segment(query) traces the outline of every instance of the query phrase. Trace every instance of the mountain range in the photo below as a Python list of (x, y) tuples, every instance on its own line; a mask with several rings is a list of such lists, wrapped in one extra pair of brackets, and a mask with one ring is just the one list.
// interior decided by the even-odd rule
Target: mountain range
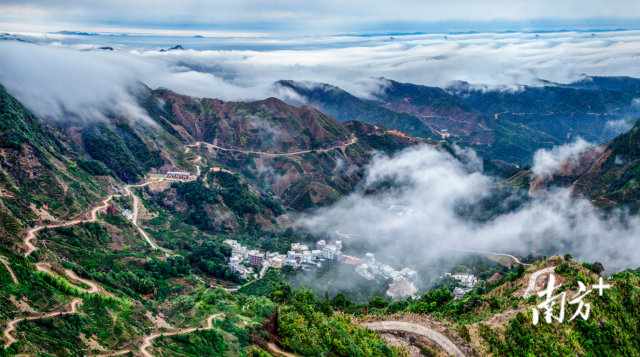
[[(588, 198), (604, 216), (615, 206), (637, 216), (640, 203), (640, 124), (637, 104), (640, 82), (632, 78), (587, 77), (577, 82), (495, 91), (461, 82), (444, 89), (385, 80), (386, 86), (375, 98), (360, 98), (332, 85), (281, 81), (275, 84), (295, 93), (298, 101), (270, 98), (248, 102), (228, 102), (211, 98), (194, 98), (165, 89), (142, 88), (135, 97), (149, 118), (134, 118), (108, 113), (102, 118), (40, 119), (0, 86), (0, 321), (4, 334), (0, 357), (19, 355), (54, 356), (97, 355), (186, 356), (407, 356), (410, 351), (426, 356), (637, 355), (640, 269), (611, 273), (605, 297), (592, 296), (592, 319), (555, 325), (531, 325), (532, 308), (541, 302), (534, 293), (543, 289), (534, 276), (555, 272), (563, 292), (573, 295), (581, 282), (596, 285), (605, 269), (597, 262), (578, 263), (569, 255), (548, 257), (456, 252), (436, 262), (416, 260), (421, 269), (416, 283), (422, 290), (415, 298), (394, 300), (382, 297), (392, 279), (369, 281), (357, 275), (353, 266), (326, 260), (311, 272), (244, 265), (248, 281), (228, 265), (237, 242), (250, 250), (288, 254), (294, 242), (312, 245), (320, 240), (336, 240), (334, 232), (309, 232), (295, 223), (355, 192), (386, 197), (388, 187), (361, 187), (368, 165), (380, 151), (392, 159), (405, 148), (426, 144), (466, 164), (471, 156), (458, 148), (472, 148), (478, 153), (483, 172), (492, 177), (490, 192), (477, 207), (459, 210), (460, 217), (484, 223), (516, 210), (536, 196), (543, 197), (557, 187), (570, 188), (573, 196)], [(570, 142), (578, 136), (594, 143), (574, 158), (565, 160), (554, 173), (536, 175), (530, 165), (536, 150)], [(390, 242), (375, 242), (355, 235), (342, 240), (345, 252), (362, 254), (379, 245), (383, 251)], [(453, 289), (463, 287), (445, 272), (470, 273), (482, 281), (460, 298), (454, 299)], [(168, 172), (187, 172), (188, 180), (170, 179)], [(361, 279), (349, 289), (344, 287), (349, 278)]]
[(539, 149), (570, 142), (579, 137), (595, 144), (605, 142), (630, 129), (626, 123), (640, 116), (640, 105), (637, 99), (640, 80), (628, 77), (588, 77), (578, 82), (566, 84), (546, 82), (544, 86), (493, 89), (462, 82), (458, 82), (444, 89), (382, 79), (386, 84), (383, 90), (372, 99), (358, 98), (337, 87), (325, 84), (278, 81), (276, 85), (292, 90), (301, 98), (291, 102), (297, 104), (304, 102), (326, 112), (341, 121), (358, 120), (375, 124), (379, 123), (417, 137), (441, 140), (463, 147), (471, 147), (486, 158), (516, 165), (526, 165), (532, 162), (533, 153)]

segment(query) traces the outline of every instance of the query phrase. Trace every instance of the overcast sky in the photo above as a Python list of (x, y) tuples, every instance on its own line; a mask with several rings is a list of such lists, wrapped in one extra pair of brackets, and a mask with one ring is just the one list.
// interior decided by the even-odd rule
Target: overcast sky
[(431, 32), (529, 30), (588, 29), (639, 28), (636, 24), (640, 16), (640, 2), (631, 0), (539, 0), (533, 1), (511, 0), (436, 0), (404, 0), (400, 1), (376, 0), (329, 0), (319, 1), (297, 0), (276, 0), (266, 1), (230, 0), (207, 1), (195, 0), (172, 1), (162, 0), (113, 0), (107, 1), (87, 0), (4, 0), (0, 4), (0, 29), (7, 31), (57, 31), (132, 32), (220, 36), (291, 35), (331, 35), (341, 33), (375, 33), (417, 31)]

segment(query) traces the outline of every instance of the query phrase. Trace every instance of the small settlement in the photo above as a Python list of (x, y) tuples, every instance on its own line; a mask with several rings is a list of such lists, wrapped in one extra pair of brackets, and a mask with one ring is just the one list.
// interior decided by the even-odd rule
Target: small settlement
[(467, 293), (472, 290), (478, 279), (474, 275), (468, 274), (457, 274), (445, 273), (445, 276), (450, 276), (456, 280), (463, 288), (458, 287), (454, 288), (454, 299), (458, 299), (462, 297)]
[(356, 273), (368, 280), (376, 280), (376, 275), (386, 279), (391, 279), (387, 295), (394, 299), (404, 299), (409, 296), (416, 297), (417, 289), (414, 284), (417, 279), (418, 271), (408, 268), (397, 271), (390, 266), (377, 261), (373, 253), (367, 253), (364, 259), (342, 254), (342, 242), (338, 240), (329, 242), (322, 240), (316, 242), (316, 249), (310, 249), (306, 244), (293, 243), (289, 252), (285, 255), (267, 252), (250, 251), (234, 240), (226, 240), (222, 243), (228, 244), (233, 249), (229, 264), (230, 269), (239, 273), (245, 279), (254, 272), (249, 266), (261, 266), (279, 269), (285, 266), (290, 266), (299, 271), (314, 271), (321, 266), (323, 260), (334, 260), (344, 264), (354, 265)]

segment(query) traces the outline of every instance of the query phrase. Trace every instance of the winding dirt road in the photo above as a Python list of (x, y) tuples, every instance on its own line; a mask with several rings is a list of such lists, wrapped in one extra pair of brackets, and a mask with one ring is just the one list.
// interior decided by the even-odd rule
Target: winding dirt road
[[(60, 224), (40, 226), (29, 230), (23, 241), (28, 250), (23, 254), (26, 257), (38, 248), (29, 242), (35, 238), (35, 233), (46, 227), (49, 228), (56, 228), (74, 225), (85, 222), (93, 222), (97, 220), (97, 212), (108, 207), (108, 203), (114, 196), (119, 197), (119, 195), (111, 195), (102, 201), (100, 205), (92, 209), (89, 213), (91, 218), (88, 220), (84, 220), (78, 219), (70, 221), (66, 221)], [(151, 240), (146, 233), (137, 224), (137, 220), (140, 202), (139, 198), (131, 192), (130, 187), (142, 187), (155, 182), (148, 182), (140, 185), (129, 185), (124, 187), (125, 192), (133, 197), (133, 202), (132, 223), (138, 230), (143, 237), (150, 245), (152, 249), (159, 249)]]
[(102, 209), (106, 208), (108, 206), (108, 202), (112, 199), (113, 195), (109, 195), (105, 200), (101, 202), (101, 205), (94, 208), (89, 212), (91, 217), (89, 220), (84, 220), (78, 219), (64, 222), (60, 224), (54, 225), (47, 225), (34, 228), (28, 231), (26, 236), (24, 239), (24, 245), (27, 246), (27, 252), (23, 254), (26, 258), (30, 253), (38, 249), (30, 243), (31, 239), (35, 238), (35, 233), (46, 227), (51, 228), (55, 228), (69, 226), (78, 224), (84, 222), (92, 222), (97, 220), (97, 212)]
[(318, 152), (326, 152), (337, 148), (344, 147), (351, 145), (357, 142), (358, 140), (357, 138), (352, 136), (349, 140), (349, 142), (343, 145), (340, 145), (326, 149), (308, 150), (286, 153), (269, 153), (235, 149), (225, 148), (212, 144), (204, 142), (197, 142), (194, 144), (184, 145), (190, 147), (196, 147), (202, 144), (207, 146), (227, 151), (233, 151), (245, 153), (251, 153), (263, 155), (268, 156), (292, 156), (305, 154), (313, 151)]
[(0, 261), (6, 268), (9, 272), (15, 284), (19, 284), (19, 282), (16, 276), (10, 266), (8, 262), (3, 259), (0, 259)]
[(362, 325), (374, 330), (394, 330), (408, 332), (426, 337), (439, 345), (448, 355), (452, 355), (456, 357), (466, 357), (466, 355), (452, 342), (449, 339), (439, 332), (421, 325), (406, 322), (396, 321), (384, 321), (380, 322), (363, 323)]
[(11, 320), (7, 327), (4, 331), (4, 335), (8, 342), (4, 346), (5, 349), (9, 347), (12, 343), (18, 341), (9, 333), (15, 330), (15, 325), (23, 320), (32, 320), (48, 318), (57, 316), (65, 314), (72, 314), (77, 313), (77, 305), (82, 299), (74, 299), (71, 303), (71, 311), (67, 312), (57, 312), (46, 314), (42, 316), (36, 316), (18, 319)]
[[(140, 347), (140, 351), (143, 357), (153, 357), (153, 355), (147, 352), (147, 348), (151, 347), (152, 343), (152, 339), (153, 340), (161, 335), (151, 335), (143, 338), (143, 343)], [(196, 331), (199, 328), (188, 328), (190, 329), (185, 329), (174, 332), (167, 333), (161, 334), (164, 336), (170, 336), (184, 334)], [(214, 328), (212, 322), (214, 318), (221, 315), (222, 313), (211, 315), (207, 320), (207, 326), (204, 328), (205, 330)]]
[[(80, 287), (76, 287), (85, 292), (90, 294), (94, 294), (100, 292), (100, 287), (92, 281), (80, 278), (75, 272), (69, 269), (64, 269), (65, 272), (68, 278), (72, 281), (74, 280), (79, 281), (89, 286), (91, 288), (87, 289)], [(36, 267), (39, 271), (43, 271), (55, 275), (51, 270), (47, 263), (36, 263)]]
[(298, 357), (298, 356), (282, 351), (278, 346), (273, 343), (267, 343), (269, 350), (277, 356), (292, 357)]

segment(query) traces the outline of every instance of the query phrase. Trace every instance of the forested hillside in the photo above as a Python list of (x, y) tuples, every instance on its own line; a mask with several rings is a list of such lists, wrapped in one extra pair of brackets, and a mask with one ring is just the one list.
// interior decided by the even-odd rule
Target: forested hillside
[[(221, 241), (232, 237), (256, 249), (286, 252), (292, 242), (307, 238), (288, 228), (295, 222), (295, 212), (330, 204), (353, 189), (362, 175), (359, 168), (368, 162), (372, 148), (361, 136), (327, 115), (310, 107), (294, 108), (274, 99), (252, 103), (227, 103), (178, 97), (187, 104), (163, 105), (160, 99), (169, 99), (169, 91), (148, 91), (138, 99), (157, 125), (132, 118), (112, 118), (89, 121), (40, 121), (8, 94), (1, 89), (0, 126), (2, 166), (0, 172), (0, 286), (0, 323), (5, 334), (0, 355), (66, 356), (108, 354), (146, 355), (234, 356), (267, 355), (271, 353), (254, 349), (267, 338), (284, 341), (285, 335), (265, 336), (277, 305), (285, 301), (228, 292), (247, 282), (227, 264), (232, 249)], [(343, 356), (355, 351), (372, 356), (397, 356), (400, 350), (389, 348), (379, 336), (344, 319), (332, 319), (343, 328), (327, 328), (341, 344), (317, 344), (307, 352), (313, 354), (330, 347)], [(188, 121), (175, 119), (197, 110), (202, 111), (198, 120), (219, 114), (230, 121), (204, 126), (216, 134), (205, 143), (186, 146), (204, 138)], [(389, 137), (378, 131), (386, 145), (372, 145), (391, 153), (418, 141), (396, 135)], [(197, 178), (189, 181), (169, 181), (160, 179), (164, 172), (188, 171)], [(287, 300), (280, 318), (313, 311)], [(281, 131), (297, 138), (287, 146), (268, 135)], [(308, 304), (315, 300), (302, 290), (294, 294)], [(225, 141), (225, 123), (231, 123), (229, 134), (243, 139)], [(299, 350), (288, 342), (279, 344), (283, 348)], [(292, 155), (272, 155), (285, 150)]]

